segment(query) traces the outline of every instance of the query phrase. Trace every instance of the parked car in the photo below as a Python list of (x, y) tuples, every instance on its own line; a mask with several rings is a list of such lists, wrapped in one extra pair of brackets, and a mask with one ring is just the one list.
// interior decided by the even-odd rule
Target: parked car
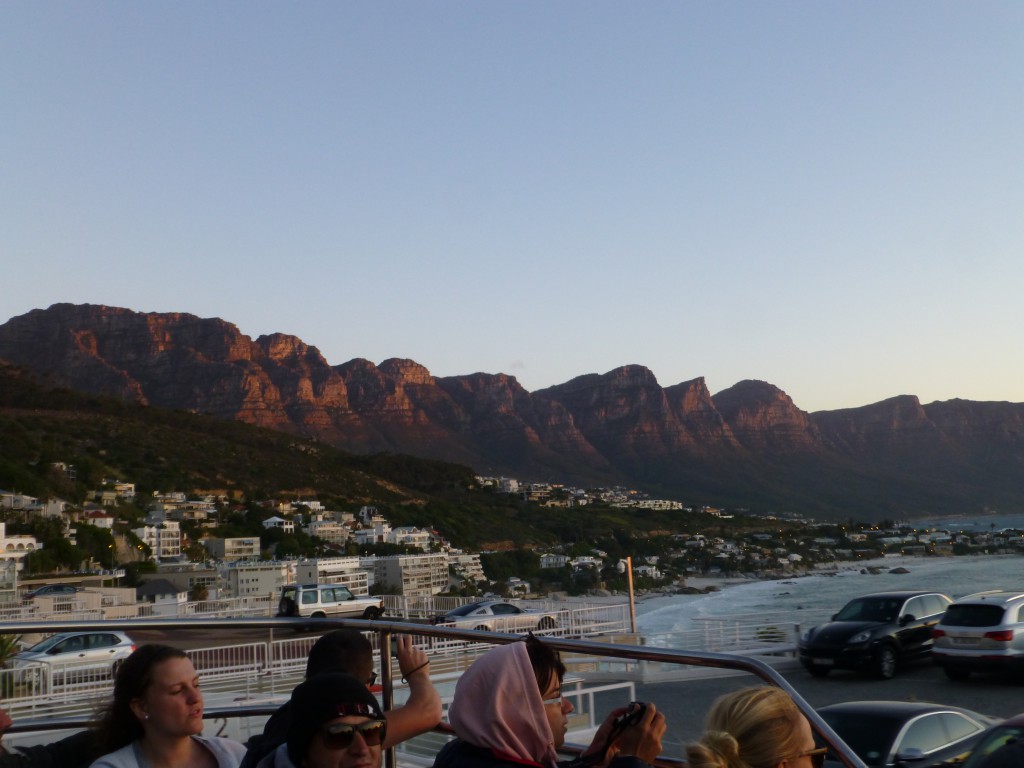
[(340, 617), (359, 618), (374, 620), (384, 615), (385, 609), (383, 598), (379, 596), (357, 597), (347, 587), (337, 584), (290, 584), (282, 587), (278, 616), (302, 617), (309, 618)]
[(990, 728), (975, 744), (970, 754), (959, 768), (1002, 768), (1015, 767), (1024, 764), (1024, 713), (1009, 718)]
[(136, 648), (135, 643), (122, 631), (84, 631), (54, 634), (14, 656), (10, 664), (11, 668), (22, 670), (21, 680), (31, 683), (38, 683), (45, 679), (57, 684), (114, 676), (122, 663)]
[[(937, 704), (899, 701), (857, 701), (829, 705), (816, 710), (821, 717), (867, 766), (884, 768), (910, 765), (919, 768), (962, 759), (999, 720), (967, 709)], [(840, 765), (837, 755), (829, 753), (826, 763)]]
[(814, 676), (825, 676), (834, 668), (868, 671), (883, 679), (893, 678), (898, 664), (907, 660), (930, 656), (932, 649), (932, 630), (938, 623), (947, 606), (953, 602), (949, 596), (936, 592), (909, 591), (876, 593), (853, 599), (833, 616), (831, 622), (808, 629), (799, 637), (798, 648), (801, 664)]
[(53, 585), (46, 585), (38, 587), (24, 594), (23, 599), (31, 599), (41, 596), (46, 596), (57, 597), (74, 595), (79, 589), (73, 585), (67, 584), (55, 584)]
[(558, 628), (558, 614), (554, 611), (542, 611), (538, 609), (526, 608), (504, 600), (485, 600), (464, 605), (434, 618), (433, 623), (486, 631), (513, 632), (545, 631)]
[(933, 631), (933, 657), (951, 680), (966, 680), (973, 671), (996, 671), (1017, 672), (1024, 671), (1024, 591), (991, 591), (970, 595), (957, 600), (949, 607)]

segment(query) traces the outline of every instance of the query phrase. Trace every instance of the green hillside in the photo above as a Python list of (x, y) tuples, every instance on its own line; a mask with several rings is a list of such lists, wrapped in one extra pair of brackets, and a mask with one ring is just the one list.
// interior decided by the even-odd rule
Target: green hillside
[[(475, 488), (474, 472), (463, 466), (400, 455), (355, 456), (306, 438), (194, 414), (141, 406), (108, 397), (90, 396), (50, 385), (22, 369), (0, 363), (0, 488), (40, 497), (58, 497), (80, 505), (90, 490), (99, 489), (104, 478), (134, 482), (140, 495), (172, 491), (225, 493), (239, 500), (316, 498), (331, 509), (354, 511), (366, 504), (377, 506), (394, 525), (431, 526), (457, 546), (470, 549), (542, 546), (557, 543), (606, 543), (699, 528), (709, 522), (707, 516), (593, 507), (550, 510), (513, 497)], [(75, 466), (74, 479), (53, 467), (56, 462)]]

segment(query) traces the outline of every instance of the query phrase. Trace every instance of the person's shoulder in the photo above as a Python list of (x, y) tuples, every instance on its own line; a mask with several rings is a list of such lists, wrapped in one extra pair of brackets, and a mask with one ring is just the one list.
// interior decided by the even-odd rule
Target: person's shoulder
[(137, 768), (137, 763), (134, 753), (134, 742), (115, 751), (102, 756), (90, 764), (89, 768)]
[(196, 736), (195, 738), (208, 747), (218, 757), (223, 755), (229, 759), (230, 764), (229, 768), (236, 768), (240, 763), (246, 752), (246, 746), (232, 738)]

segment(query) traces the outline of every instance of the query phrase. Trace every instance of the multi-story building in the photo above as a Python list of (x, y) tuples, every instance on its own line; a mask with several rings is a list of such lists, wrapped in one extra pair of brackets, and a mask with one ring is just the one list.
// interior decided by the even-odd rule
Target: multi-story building
[(160, 559), (179, 558), (182, 553), (180, 524), (176, 521), (163, 521), (165, 522), (147, 524), (140, 528), (133, 529), (133, 533), (145, 544), (150, 548), (153, 557)]
[(359, 557), (337, 557), (329, 558), (302, 559), (295, 564), (295, 581), (299, 583), (324, 583), (345, 585), (356, 596), (369, 596), (370, 581), (368, 572), (362, 563), (363, 559)]
[(417, 548), (425, 552), (430, 550), (430, 534), (426, 531), (413, 527), (399, 527), (392, 530), (389, 539), (390, 543), (409, 546)]
[(6, 530), (6, 523), (0, 523), (0, 563), (6, 566), (5, 570), (23, 571), (23, 559), (31, 552), (42, 549), (42, 545), (32, 535), (7, 535)]
[(443, 553), (416, 555), (398, 555), (376, 558), (374, 564), (376, 582), (397, 590), (403, 595), (415, 597), (423, 597), (437, 594), (447, 589), (449, 582), (448, 555)]
[(306, 533), (333, 544), (345, 544), (352, 536), (351, 532), (346, 526), (332, 519), (323, 519), (323, 515), (316, 515), (305, 528)]
[(477, 552), (472, 554), (454, 551), (449, 553), (449, 563), (457, 574), (463, 578), (475, 584), (486, 579), (480, 560), (480, 556)]
[(227, 562), (260, 559), (260, 537), (251, 536), (249, 537), (212, 538), (203, 539), (201, 543), (214, 558)]
[(242, 561), (229, 565), (223, 573), (229, 593), (237, 597), (270, 595), (272, 599), (278, 597), (282, 586), (293, 581), (293, 572), (288, 563), (282, 562), (252, 563)]
[(265, 519), (262, 523), (265, 529), (279, 528), (285, 533), (294, 533), (295, 525), (293, 521), (276, 516), (272, 516), (272, 517)]

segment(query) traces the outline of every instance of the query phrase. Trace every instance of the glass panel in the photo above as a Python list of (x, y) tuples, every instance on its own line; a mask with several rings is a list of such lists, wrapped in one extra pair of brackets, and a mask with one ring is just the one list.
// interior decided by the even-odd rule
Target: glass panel
[(926, 715), (914, 721), (896, 746), (896, 753), (900, 754), (908, 749), (915, 748), (927, 753), (938, 749), (945, 745), (949, 740), (941, 718), (936, 715)]

